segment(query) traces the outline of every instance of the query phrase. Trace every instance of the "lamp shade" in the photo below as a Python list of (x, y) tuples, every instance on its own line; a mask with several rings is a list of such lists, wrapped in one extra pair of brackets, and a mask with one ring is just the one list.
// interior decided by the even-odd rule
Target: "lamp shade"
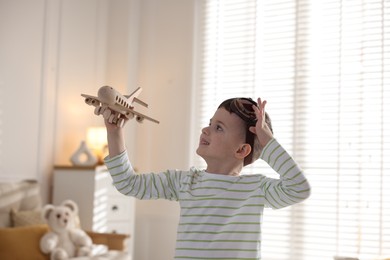
[(100, 162), (103, 158), (103, 155), (104, 151), (107, 146), (107, 141), (106, 128), (104, 127), (89, 127), (87, 130), (87, 143), (88, 147), (92, 150), (99, 160)]

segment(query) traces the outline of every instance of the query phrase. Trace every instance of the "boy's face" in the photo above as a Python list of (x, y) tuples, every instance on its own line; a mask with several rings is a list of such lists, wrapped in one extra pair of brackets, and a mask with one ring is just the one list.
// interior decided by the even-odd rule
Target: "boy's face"
[(213, 163), (221, 163), (228, 162), (227, 160), (235, 158), (236, 151), (240, 149), (241, 145), (245, 143), (245, 133), (246, 135), (245, 123), (235, 113), (229, 113), (225, 108), (219, 108), (211, 119), (209, 126), (204, 128), (200, 137), (199, 146), (196, 152), (200, 156), (205, 160), (207, 164)]

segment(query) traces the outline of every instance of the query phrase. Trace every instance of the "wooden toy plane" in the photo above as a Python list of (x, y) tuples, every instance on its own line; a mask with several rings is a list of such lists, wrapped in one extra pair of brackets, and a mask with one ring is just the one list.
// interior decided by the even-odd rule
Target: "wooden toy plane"
[(109, 86), (102, 86), (98, 91), (98, 97), (82, 94), (80, 95), (85, 98), (85, 104), (91, 105), (95, 107), (94, 113), (97, 115), (103, 115), (103, 117), (111, 123), (115, 124), (119, 127), (123, 127), (125, 119), (130, 119), (135, 116), (136, 120), (141, 123), (145, 119), (146, 119), (158, 124), (158, 121), (139, 112), (137, 112), (132, 104), (135, 102), (145, 107), (148, 107), (148, 104), (137, 98), (137, 97), (142, 90), (139, 86), (134, 92), (129, 95), (123, 95), (118, 92), (113, 88)]

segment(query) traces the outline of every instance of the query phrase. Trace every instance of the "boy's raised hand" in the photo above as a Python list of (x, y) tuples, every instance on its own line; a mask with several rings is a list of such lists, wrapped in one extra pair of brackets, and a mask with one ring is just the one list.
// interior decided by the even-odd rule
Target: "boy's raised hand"
[(117, 131), (121, 128), (124, 127), (129, 120), (130, 119), (124, 118), (124, 123), (122, 127), (118, 126), (118, 124), (116, 122), (110, 123), (108, 119), (105, 118), (104, 120), (107, 131)]
[(108, 119), (104, 119), (105, 127), (106, 125), (107, 136), (109, 155), (111, 158), (121, 153), (126, 149), (125, 142), (123, 126), (129, 121), (129, 119), (125, 119), (124, 124), (122, 127), (119, 126), (115, 123), (110, 123)]
[(257, 135), (257, 137), (259, 140), (261, 147), (264, 147), (273, 137), (273, 135), (269, 127), (265, 121), (265, 105), (268, 104), (266, 100), (262, 101), (261, 98), (258, 98), (258, 106), (253, 106), (253, 108), (256, 114), (257, 120), (256, 126), (252, 126), (249, 130), (253, 133)]

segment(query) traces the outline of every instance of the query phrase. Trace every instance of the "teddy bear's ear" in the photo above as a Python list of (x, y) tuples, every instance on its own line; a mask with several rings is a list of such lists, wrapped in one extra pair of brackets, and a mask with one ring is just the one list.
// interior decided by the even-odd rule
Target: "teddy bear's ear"
[(78, 212), (78, 207), (76, 203), (74, 201), (70, 200), (64, 200), (66, 201), (62, 202), (61, 206), (63, 206), (67, 207), (75, 214), (79, 213)]
[(49, 204), (50, 205), (45, 205), (43, 209), (42, 208), (42, 212), (41, 215), (44, 220), (48, 220), (49, 217), (51, 213), (54, 209), (54, 206)]

